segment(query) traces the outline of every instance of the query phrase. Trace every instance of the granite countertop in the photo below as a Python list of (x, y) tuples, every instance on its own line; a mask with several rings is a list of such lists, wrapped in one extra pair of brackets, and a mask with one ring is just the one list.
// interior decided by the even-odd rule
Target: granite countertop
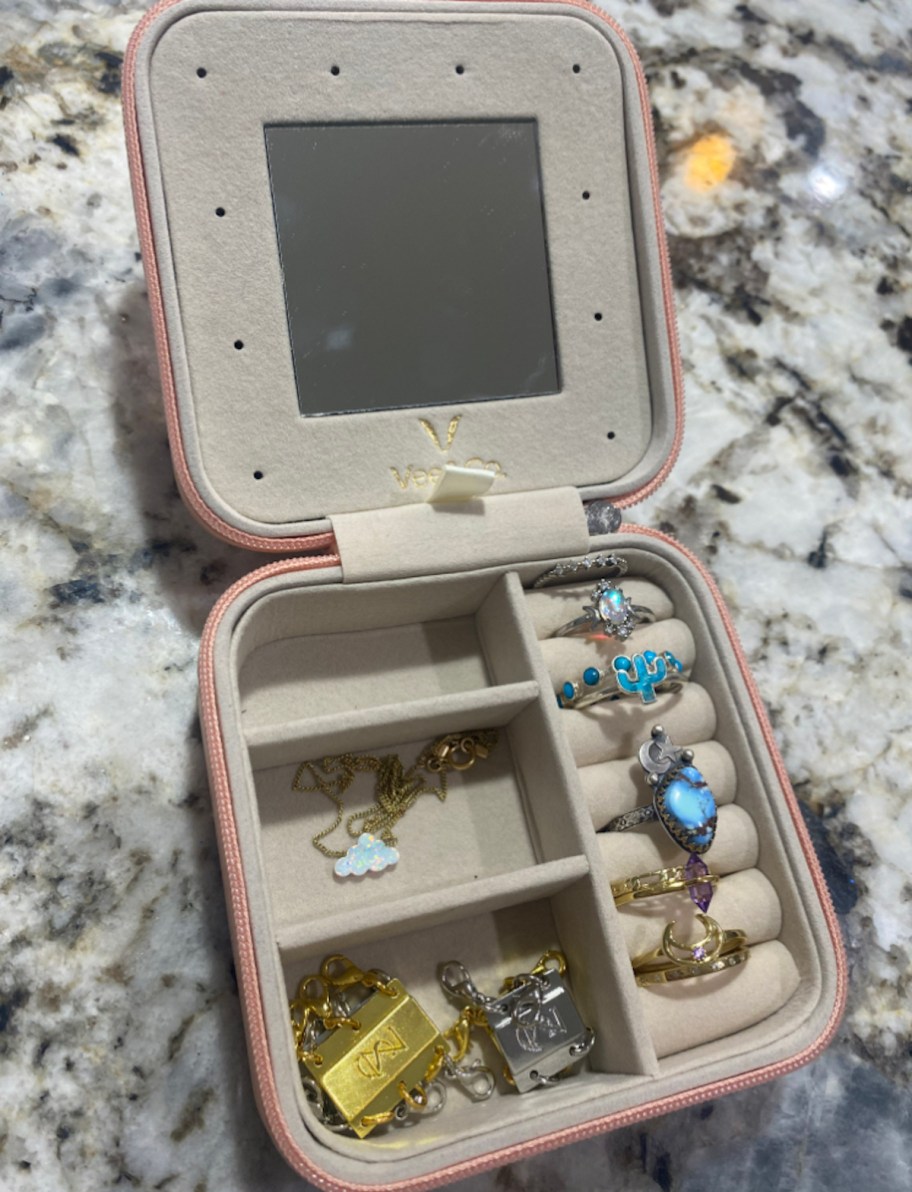
[[(712, 566), (735, 617), (832, 886), (848, 948), (851, 987), (845, 1020), (832, 1047), (813, 1064), (777, 1081), (466, 1181), (464, 1191), (571, 1189), (891, 1190), (912, 1185), (910, 1066), (912, 828), (909, 669), (912, 640), (912, 448), (910, 267), (912, 99), (909, 6), (857, 0), (657, 0), (609, 4), (640, 50), (651, 82), (690, 408), (684, 450), (671, 479), (635, 516), (671, 531)], [(0, 376), (3, 515), (0, 842), (0, 1183), (6, 1191), (126, 1188), (237, 1192), (304, 1188), (271, 1146), (253, 1105), (197, 719), (195, 666), (200, 629), (217, 596), (261, 559), (220, 544), (194, 522), (178, 498), (170, 466), (122, 138), (119, 91), (123, 48), (143, 9), (105, 0), (5, 0), (0, 27)]]

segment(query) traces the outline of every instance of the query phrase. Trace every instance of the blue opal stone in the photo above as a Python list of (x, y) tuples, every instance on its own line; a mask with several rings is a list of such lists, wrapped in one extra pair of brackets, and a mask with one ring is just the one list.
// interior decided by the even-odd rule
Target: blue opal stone
[(701, 773), (696, 767), (687, 766), (682, 768), (664, 790), (663, 799), (667, 817), (682, 828), (695, 833), (692, 838), (695, 845), (708, 846), (713, 838), (712, 821), (716, 814), (716, 805), (714, 797)]
[(583, 680), (590, 686), (595, 686), (599, 683), (600, 674), (599, 670), (594, 667), (587, 667), (583, 673)]

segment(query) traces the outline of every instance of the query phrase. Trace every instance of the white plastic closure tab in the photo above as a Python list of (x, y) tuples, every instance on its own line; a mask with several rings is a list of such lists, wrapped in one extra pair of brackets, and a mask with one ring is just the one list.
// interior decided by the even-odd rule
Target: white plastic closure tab
[(495, 478), (494, 471), (482, 468), (462, 467), (447, 463), (444, 467), (442, 474), (426, 500), (431, 503), (439, 503), (463, 501), (484, 495), (490, 490)]

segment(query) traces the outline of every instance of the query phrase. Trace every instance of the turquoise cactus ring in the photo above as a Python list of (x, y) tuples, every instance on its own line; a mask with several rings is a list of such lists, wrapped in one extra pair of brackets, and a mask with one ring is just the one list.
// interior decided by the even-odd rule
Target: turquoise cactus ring
[(687, 679), (681, 662), (669, 651), (658, 653), (647, 650), (632, 656), (618, 655), (612, 659), (608, 671), (594, 666), (585, 669), (579, 681), (568, 681), (562, 684), (556, 695), (558, 705), (563, 708), (583, 708), (601, 700), (636, 695), (646, 704), (655, 703), (657, 687), (668, 693), (678, 691)]

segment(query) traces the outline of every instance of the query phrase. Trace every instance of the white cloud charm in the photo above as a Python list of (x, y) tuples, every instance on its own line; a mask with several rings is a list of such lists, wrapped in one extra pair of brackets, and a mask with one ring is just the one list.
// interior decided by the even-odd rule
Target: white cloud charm
[(380, 872), (387, 868), (395, 865), (399, 859), (398, 849), (386, 845), (380, 838), (368, 833), (363, 833), (355, 844), (348, 849), (344, 857), (338, 859), (334, 866), (334, 871), (339, 877), (352, 876), (363, 876), (367, 871)]

